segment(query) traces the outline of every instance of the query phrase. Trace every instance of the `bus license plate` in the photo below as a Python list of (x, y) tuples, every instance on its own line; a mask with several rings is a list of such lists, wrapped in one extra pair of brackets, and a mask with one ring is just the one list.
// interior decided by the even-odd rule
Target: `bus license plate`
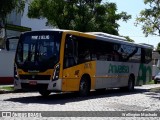
[(37, 81), (29, 81), (29, 84), (32, 85), (37, 85)]

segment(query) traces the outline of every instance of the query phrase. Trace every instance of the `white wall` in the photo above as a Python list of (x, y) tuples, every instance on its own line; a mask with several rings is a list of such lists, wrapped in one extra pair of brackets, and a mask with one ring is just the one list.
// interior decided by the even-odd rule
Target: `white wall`
[(11, 15), (10, 13), (7, 17), (7, 23), (17, 25), (19, 25), (20, 27), (21, 23), (21, 14), (20, 13), (16, 13), (16, 11), (14, 9), (11, 13)]
[(13, 65), (14, 62), (15, 52), (12, 51), (0, 50), (0, 77), (13, 77), (14, 67), (14, 63)]
[(30, 5), (28, 5), (30, 1), (33, 1), (31, 0), (27, 3), (26, 3), (23, 15), (21, 19), (21, 25), (24, 26), (31, 28), (32, 28), (33, 31), (38, 30), (51, 28), (53, 27), (50, 27), (46, 26), (46, 24), (47, 20), (45, 19), (32, 19), (28, 18), (27, 14), (28, 12), (28, 6)]
[[(14, 9), (11, 13), (11, 15), (10, 13), (7, 17), (7, 23), (10, 24), (21, 26), (21, 20), (22, 14), (20, 13), (16, 13), (16, 12)], [(7, 30), (6, 34), (7, 32), (7, 37), (18, 36), (20, 35), (20, 32), (11, 30)]]

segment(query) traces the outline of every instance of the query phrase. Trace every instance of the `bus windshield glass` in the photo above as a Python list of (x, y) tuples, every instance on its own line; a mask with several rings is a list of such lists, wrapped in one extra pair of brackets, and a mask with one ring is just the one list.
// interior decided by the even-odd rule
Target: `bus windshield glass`
[(59, 61), (60, 47), (61, 33), (59, 32), (47, 32), (42, 31), (40, 32), (34, 32), (24, 33), (20, 38), (20, 40), (17, 48), (16, 61), (17, 65), (23, 69), (28, 71), (29, 70), (34, 70), (38, 69), (38, 70), (42, 71), (46, 70), (50, 68), (53, 68), (55, 64)]

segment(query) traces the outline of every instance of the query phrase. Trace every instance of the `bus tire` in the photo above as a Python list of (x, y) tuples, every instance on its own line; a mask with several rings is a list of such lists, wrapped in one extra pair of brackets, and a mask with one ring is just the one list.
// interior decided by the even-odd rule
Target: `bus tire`
[(133, 76), (130, 76), (128, 82), (127, 91), (131, 91), (129, 92), (134, 91), (134, 85), (135, 87), (134, 78)]
[(86, 77), (82, 77), (80, 82), (79, 91), (79, 95), (82, 97), (88, 96), (90, 91), (90, 84), (88, 80), (87, 81)]
[(52, 91), (44, 90), (39, 90), (39, 93), (44, 97), (50, 96), (49, 95), (51, 92)]
[(135, 82), (133, 81), (135, 81), (133, 76), (130, 76), (128, 80), (128, 85), (125, 87), (121, 87), (120, 89), (124, 91), (129, 91), (130, 92), (134, 91)]

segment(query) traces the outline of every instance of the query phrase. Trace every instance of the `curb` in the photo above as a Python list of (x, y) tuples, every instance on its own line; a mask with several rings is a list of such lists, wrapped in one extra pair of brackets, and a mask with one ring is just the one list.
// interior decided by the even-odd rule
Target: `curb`
[(16, 91), (11, 91), (3, 89), (0, 89), (0, 94), (11, 93), (16, 93)]
[(24, 93), (26, 91), (22, 90), (10, 90), (0, 89), (0, 94), (15, 93)]

